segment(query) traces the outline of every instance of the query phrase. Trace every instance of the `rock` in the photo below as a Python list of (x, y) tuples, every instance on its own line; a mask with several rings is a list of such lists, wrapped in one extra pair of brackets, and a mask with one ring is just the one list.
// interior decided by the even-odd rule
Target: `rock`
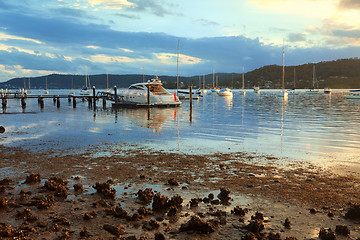
[(161, 226), (160, 225), (157, 221), (153, 220), (149, 220), (151, 221), (144, 221), (143, 224), (142, 228), (149, 231), (157, 229)]
[(237, 216), (244, 217), (245, 215), (248, 211), (247, 209), (242, 209), (241, 207), (237, 206), (230, 212)]
[(106, 198), (111, 199), (115, 199), (116, 195), (116, 190), (114, 188), (110, 188), (111, 185), (113, 181), (112, 180), (108, 180), (108, 181), (103, 183), (97, 182), (96, 182), (95, 186), (93, 186), (97, 191), (97, 192), (101, 194)]
[(280, 235), (281, 234), (277, 233), (270, 232), (268, 235), (268, 239), (271, 240), (282, 240)]
[(254, 220), (259, 220), (263, 221), (264, 219), (264, 217), (262, 213), (258, 212), (256, 212), (254, 216), (251, 216), (251, 219)]
[(28, 184), (38, 183), (41, 182), (41, 178), (40, 174), (36, 174), (32, 173), (30, 175), (26, 177), (25, 183)]
[(331, 229), (327, 229), (321, 228), (319, 234), (319, 238), (322, 240), (335, 240), (336, 238), (335, 234)]
[(85, 213), (84, 216), (84, 220), (88, 220), (92, 219), (97, 215), (95, 211), (93, 211), (89, 213)]
[(249, 233), (245, 233), (247, 234), (245, 235), (240, 239), (243, 240), (259, 240), (257, 239), (255, 234), (251, 232), (247, 232)]
[(86, 238), (90, 236), (86, 227), (84, 226), (82, 230), (80, 232), (80, 237)]
[(1, 197), (0, 200), (0, 208), (5, 208), (6, 207), (8, 203), (8, 199), (5, 197)]
[(165, 236), (161, 233), (155, 233), (155, 240), (165, 240)]
[(317, 213), (317, 210), (315, 208), (311, 208), (310, 211), (311, 214), (313, 214)]
[(201, 198), (192, 198), (190, 201), (190, 207), (197, 207), (198, 205), (202, 200)]
[(283, 224), (286, 229), (290, 229), (291, 227), (291, 223), (289, 219), (290, 218), (286, 218), (284, 222), (284, 224)]
[(351, 219), (354, 220), (360, 220), (360, 204), (353, 204), (348, 210), (346, 214), (345, 213), (345, 218)]
[(0, 127), (0, 134), (4, 133), (5, 131), (5, 127), (1, 126)]
[(155, 211), (166, 210), (168, 205), (168, 200), (170, 199), (166, 196), (159, 193), (158, 193), (154, 195), (152, 206), (152, 210)]
[(148, 204), (152, 201), (154, 194), (151, 188), (147, 188), (144, 190), (140, 189), (139, 191), (138, 189), (137, 195), (139, 200), (144, 204)]
[(5, 178), (4, 179), (0, 181), (0, 185), (9, 185), (10, 183), (11, 181), (12, 183), (12, 179), (9, 177)]
[(172, 186), (179, 186), (180, 185), (174, 178), (170, 178), (168, 181), (168, 184)]
[(104, 229), (110, 233), (115, 236), (119, 236), (123, 234), (124, 234), (125, 230), (123, 229), (125, 229), (123, 225), (116, 226), (108, 225), (110, 224), (106, 224), (103, 226), (103, 230)]
[(150, 215), (154, 214), (153, 213), (152, 210), (144, 207), (140, 207), (138, 210), (138, 213), (143, 216)]
[(222, 201), (228, 201), (232, 198), (229, 196), (230, 192), (230, 191), (225, 188), (221, 188), (220, 191), (219, 195), (218, 193), (218, 198)]
[(202, 234), (208, 234), (214, 232), (216, 227), (217, 227), (217, 224), (209, 221), (204, 221), (200, 219), (200, 218), (196, 216), (192, 216), (190, 220), (186, 223), (181, 225), (180, 229), (178, 230), (181, 232), (193, 231)]
[(74, 185), (73, 186), (74, 190), (77, 192), (83, 192), (84, 188), (83, 190), (83, 185), (79, 183), (78, 183)]
[(335, 233), (336, 231), (336, 233), (341, 235), (345, 235), (345, 236), (350, 234), (350, 232), (349, 228), (345, 225), (336, 225)]
[(262, 232), (260, 231), (264, 230), (264, 226), (263, 221), (258, 219), (254, 219), (253, 221), (252, 219), (248, 225), (246, 225), (246, 229), (251, 232), (256, 234)]

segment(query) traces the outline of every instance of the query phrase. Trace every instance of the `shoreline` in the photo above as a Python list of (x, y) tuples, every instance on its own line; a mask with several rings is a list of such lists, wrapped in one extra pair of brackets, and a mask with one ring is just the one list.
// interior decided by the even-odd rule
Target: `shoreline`
[[(17, 203), (20, 190), (33, 192), (28, 199), (32, 199), (37, 195), (46, 196), (55, 192), (44, 190), (44, 183), (53, 177), (58, 177), (70, 183), (66, 186), (68, 194), (65, 199), (56, 200), (53, 206), (44, 211), (32, 206), (28, 208), (43, 221), (53, 221), (54, 215), (64, 217), (71, 223), (68, 230), (50, 231), (50, 222), (43, 229), (36, 223), (29, 223), (32, 227), (36, 226), (36, 233), (45, 236), (51, 232), (51, 238), (60, 237), (67, 231), (70, 238), (78, 238), (84, 226), (88, 226), (88, 232), (92, 235), (89, 239), (114, 237), (102, 228), (104, 224), (112, 225), (121, 223), (126, 231), (120, 235), (124, 237), (135, 236), (139, 238), (143, 236), (153, 240), (156, 233), (160, 233), (167, 239), (238, 239), (250, 232), (245, 227), (257, 211), (262, 212), (265, 218), (263, 234), (278, 233), (283, 237), (308, 238), (317, 237), (321, 227), (335, 231), (336, 225), (348, 226), (351, 232), (350, 236), (355, 239), (360, 237), (359, 220), (351, 221), (343, 218), (350, 204), (359, 204), (360, 195), (359, 176), (340, 176), (325, 170), (315, 167), (310, 164), (296, 163), (285, 169), (276, 164), (277, 159), (270, 156), (256, 156), (245, 153), (201, 155), (187, 155), (161, 152), (124, 146), (124, 150), (116, 149), (106, 155), (102, 153), (101, 147), (86, 150), (81, 154), (73, 154), (67, 155), (65, 150), (54, 150), (43, 152), (40, 157), (35, 153), (17, 148), (1, 147), (0, 157), (4, 160), (1, 164), (0, 180), (8, 177), (12, 180), (4, 193), (0, 193), (0, 197), (8, 198), (8, 203)], [(104, 198), (93, 187), (96, 182), (103, 183), (112, 180), (111, 186), (116, 192), (116, 198), (109, 201), (114, 209), (118, 203), (132, 216), (141, 205), (136, 194), (140, 189), (150, 188), (158, 193), (169, 198), (179, 195), (183, 200), (182, 206), (176, 216), (176, 221), (169, 217), (165, 213), (149, 215), (140, 220), (129, 221), (104, 214), (106, 207), (93, 208), (92, 204)], [(226, 224), (218, 223), (211, 234), (197, 233), (195, 230), (180, 232), (181, 225), (189, 222), (192, 216), (198, 216), (204, 222), (216, 219)], [(216, 199), (221, 187), (229, 191), (230, 205), (213, 204), (200, 201), (197, 208), (190, 207), (192, 200), (198, 198), (204, 199), (212, 192)], [(20, 207), (14, 208), (7, 206), (0, 211), (1, 215), (8, 214), (8, 221), (18, 226), (24, 219), (14, 220), (15, 213), (24, 209), (27, 205), (23, 203)], [(43, 182), (29, 185), (22, 183), (32, 173), (40, 175)], [(237, 207), (250, 210), (243, 218), (244, 222), (239, 221), (239, 217), (231, 213)], [(89, 221), (83, 219), (84, 214), (95, 211), (97, 215)], [(156, 220), (160, 226), (154, 230), (145, 225)], [(72, 187), (78, 183), (83, 186), (84, 192), (78, 193)], [(292, 229), (285, 229), (283, 224), (288, 217), (292, 225)], [(169, 185), (170, 178), (179, 183), (178, 187)], [(219, 211), (225, 212), (225, 220), (215, 214)], [(258, 158), (266, 159), (265, 163), (259, 164)], [(316, 214), (310, 214), (310, 209), (314, 210)], [(151, 203), (144, 207), (151, 208)], [(28, 237), (34, 237), (31, 232)], [(333, 217), (327, 216), (331, 212)]]

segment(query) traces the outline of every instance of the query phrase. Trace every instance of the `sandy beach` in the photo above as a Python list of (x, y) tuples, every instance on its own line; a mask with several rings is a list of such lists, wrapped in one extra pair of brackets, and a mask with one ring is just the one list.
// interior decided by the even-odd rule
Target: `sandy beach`
[(229, 154), (195, 155), (188, 155), (155, 151), (134, 146), (114, 146), (110, 144), (90, 146), (86, 149), (48, 150), (39, 153), (19, 148), (1, 147), (0, 200), (0, 238), (5, 239), (336, 239), (360, 239), (360, 197), (359, 176), (355, 174), (338, 175), (328, 170), (313, 166), (309, 163), (299, 162), (284, 165), (276, 157), (238, 152)]

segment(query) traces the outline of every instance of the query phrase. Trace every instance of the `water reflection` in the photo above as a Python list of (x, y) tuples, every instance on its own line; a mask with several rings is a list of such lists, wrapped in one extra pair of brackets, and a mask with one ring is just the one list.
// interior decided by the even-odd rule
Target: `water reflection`
[[(53, 105), (52, 99), (47, 99), (41, 109), (36, 100), (27, 99), (26, 113), (32, 112), (37, 114), (22, 114), (21, 103), (17, 100), (12, 100), (8, 102), (6, 114), (1, 114), (1, 123), (7, 130), (2, 136), (0, 143), (18, 146), (35, 145), (45, 148), (55, 142), (63, 147), (111, 142), (130, 142), (170, 151), (180, 151), (184, 153), (206, 153), (236, 151), (258, 152), (283, 157), (290, 157), (300, 160), (305, 160), (322, 164), (340, 165), (344, 163), (354, 165), (359, 154), (360, 135), (359, 108), (360, 101), (343, 98), (344, 93), (334, 91), (332, 95), (318, 94), (312, 96), (305, 94), (290, 96), (286, 99), (276, 97), (276, 91), (269, 91), (263, 90), (260, 95), (249, 91), (245, 96), (235, 93), (233, 98), (220, 97), (215, 94), (205, 95), (201, 100), (193, 102), (193, 108), (191, 112), (189, 102), (185, 100), (180, 108), (120, 109), (113, 111), (109, 108), (103, 108), (99, 103), (96, 109), (88, 109), (88, 103), (78, 101), (76, 109), (68, 104), (62, 104), (59, 108)], [(191, 123), (189, 117), (192, 112)]]

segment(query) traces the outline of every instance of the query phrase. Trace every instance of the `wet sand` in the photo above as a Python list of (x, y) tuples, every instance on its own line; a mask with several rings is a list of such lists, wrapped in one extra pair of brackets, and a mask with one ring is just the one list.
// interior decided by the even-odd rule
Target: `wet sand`
[[(0, 194), (0, 238), (22, 237), (28, 239), (189, 239), (289, 239), (293, 238), (302, 239), (318, 238), (321, 230), (321, 239), (330, 239), (333, 234), (338, 239), (360, 239), (360, 217), (356, 215), (349, 220), (349, 211), (354, 207), (350, 204), (360, 204), (360, 188), (358, 175), (337, 175), (327, 170), (302, 162), (283, 165), (281, 161), (275, 157), (244, 153), (201, 155), (188, 155), (154, 151), (133, 146), (117, 146), (106, 144), (99, 146), (91, 146), (80, 154), (78, 149), (50, 150), (39, 153), (17, 148), (0, 147), (0, 185), (2, 190)], [(348, 229), (350, 234), (344, 235)]]

